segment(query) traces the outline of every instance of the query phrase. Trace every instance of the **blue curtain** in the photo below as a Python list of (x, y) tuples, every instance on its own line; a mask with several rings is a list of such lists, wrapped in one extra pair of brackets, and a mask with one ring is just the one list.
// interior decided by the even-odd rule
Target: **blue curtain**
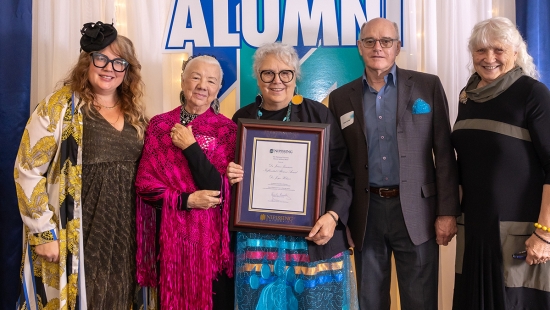
[(30, 100), (31, 46), (32, 26), (32, 0), (2, 0), (0, 11), (0, 136), (1, 140), (0, 149), (0, 309), (13, 310), (20, 290), (19, 277), (22, 249), (22, 223), (18, 208), (13, 177), (14, 162), (24, 127), (29, 116)]
[(547, 22), (550, 15), (550, 1), (546, 0), (516, 0), (516, 23), (524, 39), (527, 42), (529, 54), (533, 57), (538, 70), (541, 75), (541, 81), (550, 87), (550, 24)]

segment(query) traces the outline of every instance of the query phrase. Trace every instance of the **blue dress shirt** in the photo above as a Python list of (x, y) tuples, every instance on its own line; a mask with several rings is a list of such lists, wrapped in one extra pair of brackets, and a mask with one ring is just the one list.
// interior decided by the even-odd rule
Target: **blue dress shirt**
[(396, 131), (397, 97), (397, 88), (396, 65), (394, 64), (389, 73), (384, 78), (385, 84), (378, 92), (368, 84), (365, 73), (363, 76), (363, 106), (367, 137), (370, 186), (379, 187), (386, 187), (399, 185), (399, 161)]

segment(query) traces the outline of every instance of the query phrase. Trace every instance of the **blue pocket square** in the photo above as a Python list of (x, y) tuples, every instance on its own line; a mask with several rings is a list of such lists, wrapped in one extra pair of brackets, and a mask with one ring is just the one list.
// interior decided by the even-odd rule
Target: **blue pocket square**
[(420, 98), (419, 98), (415, 100), (415, 101), (412, 108), (412, 114), (424, 114), (429, 113), (431, 112), (431, 108), (429, 104), (427, 102)]

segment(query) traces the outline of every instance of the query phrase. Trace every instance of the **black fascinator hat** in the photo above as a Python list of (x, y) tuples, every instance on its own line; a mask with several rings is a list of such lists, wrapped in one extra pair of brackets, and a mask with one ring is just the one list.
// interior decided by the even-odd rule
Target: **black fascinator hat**
[(82, 35), (80, 42), (81, 49), (86, 52), (90, 52), (102, 50), (109, 45), (116, 39), (117, 35), (117, 31), (112, 24), (105, 24), (99, 21), (95, 23), (86, 23), (80, 31)]

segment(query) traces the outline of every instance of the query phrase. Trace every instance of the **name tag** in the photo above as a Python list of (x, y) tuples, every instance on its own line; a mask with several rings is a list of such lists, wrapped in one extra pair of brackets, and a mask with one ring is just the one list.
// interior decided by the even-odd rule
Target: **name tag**
[(341, 124), (341, 128), (343, 129), (350, 125), (354, 123), (354, 111), (352, 111), (345, 114), (340, 117)]

